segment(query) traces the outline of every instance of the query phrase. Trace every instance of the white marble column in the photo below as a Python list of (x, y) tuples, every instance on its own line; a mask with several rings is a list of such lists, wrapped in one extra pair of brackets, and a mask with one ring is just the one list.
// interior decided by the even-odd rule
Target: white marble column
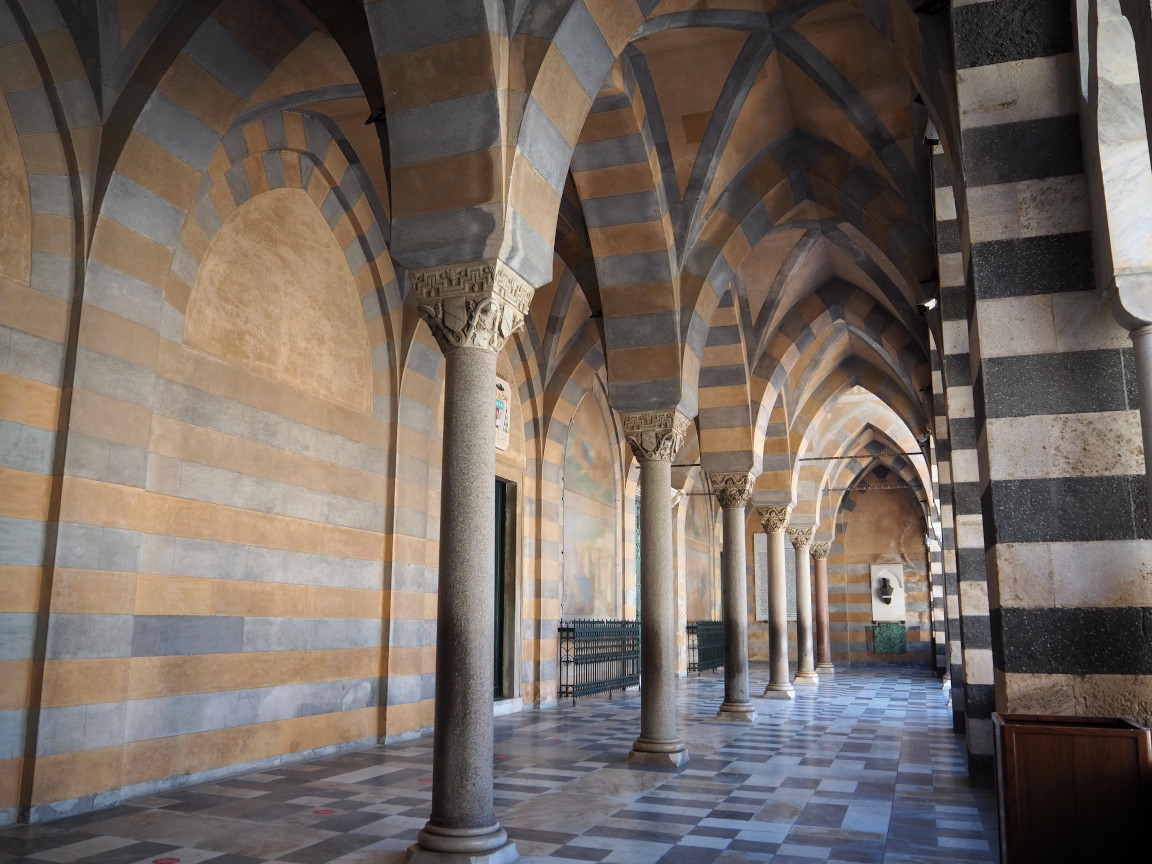
[(811, 548), (811, 555), (815, 562), (814, 579), (816, 638), (817, 643), (816, 656), (816, 673), (822, 675), (829, 675), (835, 672), (831, 657), (827, 562), (832, 544), (828, 542), (814, 543)]
[(625, 436), (640, 466), (641, 572), (641, 732), (628, 756), (629, 763), (677, 767), (688, 761), (689, 755), (677, 733), (675, 699), (676, 659), (676, 616), (673, 565), (674, 554), (671, 497), (671, 462), (683, 442), (689, 420), (675, 410), (622, 414), (622, 423)]
[(747, 585), (745, 523), (745, 509), (753, 489), (753, 477), (749, 472), (709, 474), (711, 487), (722, 508), (724, 564), (721, 586), (725, 645), (725, 698), (717, 713), (717, 719), (750, 722), (756, 719), (757, 713), (749, 699)]
[(813, 622), (809, 552), (815, 532), (815, 527), (794, 527), (787, 530), (795, 552), (795, 571), (797, 606), (797, 620), (798, 666), (794, 681), (794, 686), (815, 686), (820, 682), (815, 669), (813, 642)]
[(431, 817), (408, 852), (408, 859), (423, 864), (448, 864), (452, 862), (509, 862), (518, 859), (516, 848), (493, 815), (493, 774), (494, 535), (493, 531), (495, 456), (494, 406), (497, 356), (509, 335), (521, 325), (534, 292), (531, 286), (498, 261), (416, 270), (410, 274), (421, 317), (428, 324), (446, 358), (442, 493), (440, 530), (432, 800)]
[(767, 553), (769, 608), (769, 643), (770, 679), (763, 694), (765, 698), (782, 699), (794, 699), (794, 691), (789, 678), (787, 603), (786, 588), (785, 531), (791, 512), (791, 506), (780, 506), (758, 507), (757, 512), (767, 535)]

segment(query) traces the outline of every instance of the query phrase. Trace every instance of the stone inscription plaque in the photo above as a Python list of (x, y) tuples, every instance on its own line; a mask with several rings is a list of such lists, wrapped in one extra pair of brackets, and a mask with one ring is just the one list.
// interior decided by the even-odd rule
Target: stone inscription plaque
[[(767, 534), (758, 531), (754, 536), (755, 600), (755, 620), (766, 623), (769, 619), (768, 573), (767, 560)], [(795, 553), (791, 543), (785, 540), (785, 577), (787, 596), (787, 619), (794, 621), (797, 617), (797, 604), (795, 566)]]

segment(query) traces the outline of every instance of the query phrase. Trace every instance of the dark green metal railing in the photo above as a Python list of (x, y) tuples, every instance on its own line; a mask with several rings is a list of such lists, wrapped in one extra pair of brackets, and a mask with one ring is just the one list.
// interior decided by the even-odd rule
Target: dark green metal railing
[(724, 666), (724, 627), (721, 621), (701, 621), (687, 622), (688, 644), (688, 673), (699, 673), (705, 670), (713, 670)]
[(640, 623), (635, 621), (597, 619), (561, 621), (558, 628), (560, 673), (559, 699), (571, 698), (574, 705), (577, 698), (603, 692), (622, 690), (639, 685), (640, 669)]

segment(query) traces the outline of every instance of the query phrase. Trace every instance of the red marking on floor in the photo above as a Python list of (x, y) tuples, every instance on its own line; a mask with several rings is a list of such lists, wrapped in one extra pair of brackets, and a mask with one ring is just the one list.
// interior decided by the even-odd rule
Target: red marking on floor
[(181, 860), (180, 858), (172, 857), (163, 857), (161, 858), (153, 859), (152, 864), (178, 864)]
[(317, 815), (333, 815), (336, 811), (332, 809), (319, 809), (312, 811)]
[(429, 777), (425, 777), (427, 778), (419, 778), (420, 783), (421, 782), (432, 782), (433, 778)]

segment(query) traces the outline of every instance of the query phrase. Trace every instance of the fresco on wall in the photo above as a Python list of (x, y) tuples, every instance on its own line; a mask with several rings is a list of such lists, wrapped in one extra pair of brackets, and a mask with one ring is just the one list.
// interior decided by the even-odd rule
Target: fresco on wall
[(707, 542), (711, 534), (711, 514), (707, 496), (693, 495), (688, 497), (688, 501), (685, 522), (685, 533), (689, 537)]
[(594, 398), (586, 397), (581, 402), (574, 415), (565, 449), (564, 470), (564, 483), (565, 493), (577, 493), (601, 502), (615, 505), (615, 480), (613, 468), (614, 455), (611, 450), (608, 433), (602, 413)]
[(585, 396), (575, 413), (565, 447), (564, 466), (563, 582), (562, 617), (615, 617), (618, 613), (619, 566), (617, 560), (617, 512), (613, 452), (602, 412), (593, 398)]
[(711, 516), (708, 496), (694, 495), (686, 498), (685, 527), (686, 582), (687, 604), (686, 612), (688, 620), (711, 620), (715, 617), (714, 612), (718, 612), (715, 579), (709, 539), (711, 535)]
[(714, 615), (716, 604), (715, 580), (712, 565), (712, 558), (708, 547), (688, 539), (685, 545), (686, 563), (687, 606), (686, 610), (687, 620), (712, 620), (718, 616)]

